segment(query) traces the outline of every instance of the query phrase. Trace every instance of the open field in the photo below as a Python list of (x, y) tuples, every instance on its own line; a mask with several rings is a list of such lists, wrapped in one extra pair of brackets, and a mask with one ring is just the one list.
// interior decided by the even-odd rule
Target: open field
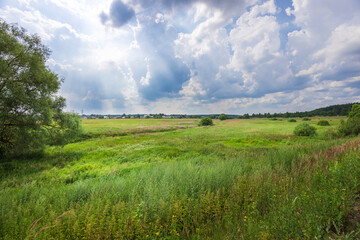
[[(313, 137), (295, 137), (292, 130), (303, 121), (289, 122), (285, 119), (274, 120), (260, 119), (216, 121), (213, 127), (198, 127), (195, 119), (158, 119), (84, 120), (83, 125), (90, 138), (61, 147), (48, 147), (44, 155), (0, 163), (0, 239), (244, 239), (352, 239), (360, 237), (359, 216), (360, 167), (359, 138), (333, 139), (329, 133), (337, 128), (342, 117), (321, 117), (307, 122), (317, 128), (318, 135)], [(331, 126), (316, 126), (318, 119), (328, 119)]]
[(87, 119), (82, 121), (85, 128), (86, 132), (92, 135), (123, 135), (139, 133), (147, 133), (156, 132), (169, 131), (177, 129), (189, 127), (193, 127), (196, 121), (191, 119), (101, 119)]

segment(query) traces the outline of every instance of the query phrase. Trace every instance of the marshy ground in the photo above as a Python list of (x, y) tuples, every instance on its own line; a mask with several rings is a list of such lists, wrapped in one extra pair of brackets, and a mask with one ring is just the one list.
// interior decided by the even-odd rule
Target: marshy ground
[[(308, 122), (317, 128), (318, 135), (313, 137), (296, 137), (292, 130), (303, 121), (289, 122), (285, 119), (257, 119), (216, 121), (213, 127), (199, 127), (196, 119), (126, 119), (82, 120), (88, 139), (61, 147), (48, 147), (44, 154), (0, 163), (0, 239), (226, 239), (353, 239), (359, 237), (360, 230), (358, 221), (359, 215), (360, 167), (359, 138), (332, 138), (331, 132), (340, 124), (341, 117), (313, 118)], [(316, 126), (320, 119), (327, 119), (331, 126)]]

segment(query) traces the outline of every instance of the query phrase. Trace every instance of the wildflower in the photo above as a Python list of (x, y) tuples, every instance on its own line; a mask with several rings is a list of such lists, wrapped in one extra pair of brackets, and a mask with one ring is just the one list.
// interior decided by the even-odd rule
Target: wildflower
[(159, 235), (161, 233), (157, 232), (156, 231), (156, 235)]

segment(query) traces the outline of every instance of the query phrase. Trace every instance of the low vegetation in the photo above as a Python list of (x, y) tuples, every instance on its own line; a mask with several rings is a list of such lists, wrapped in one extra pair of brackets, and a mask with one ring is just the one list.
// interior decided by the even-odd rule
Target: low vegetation
[(297, 122), (296, 119), (289, 119), (288, 122)]
[(356, 104), (354, 105), (353, 105), (351, 110), (349, 113), (348, 119), (346, 121), (342, 121), (340, 126), (339, 129), (339, 134), (342, 136), (355, 136), (359, 135), (360, 131), (360, 104)]
[(318, 121), (317, 125), (322, 126), (330, 126), (330, 123), (326, 120), (321, 120), (319, 121)]
[[(137, 133), (131, 130), (141, 126), (141, 120), (120, 120), (112, 122), (114, 129), (116, 124), (128, 129), (128, 134), (123, 136), (91, 135), (92, 131), (101, 131), (96, 126), (106, 125), (108, 120), (84, 120), (85, 130), (91, 138), (61, 147), (48, 147), (43, 156), (33, 156), (25, 161), (21, 159), (12, 159), (0, 164), (0, 239), (7, 239), (209, 239), (322, 239), (342, 237), (353, 239), (359, 237), (360, 230), (356, 223), (358, 219), (356, 208), (360, 185), (357, 179), (360, 173), (359, 142), (357, 138), (329, 139), (325, 134), (327, 129), (319, 127), (317, 135), (310, 138), (293, 136), (294, 125), (286, 122), (259, 120), (230, 120), (217, 122), (210, 128), (195, 127), (195, 121), (181, 124), (190, 124), (192, 128), (183, 128), (166, 131)], [(329, 128), (335, 131), (340, 124), (341, 118), (330, 118), (332, 124)], [(162, 129), (163, 120), (149, 119), (147, 123)], [(178, 120), (167, 120), (166, 125), (179, 124)]]
[(304, 123), (300, 123), (294, 130), (294, 134), (297, 136), (312, 136), (316, 135), (316, 128), (313, 126), (308, 125), (310, 124)]
[(199, 126), (209, 126), (213, 125), (213, 120), (209, 117), (205, 117), (201, 119), (199, 123)]
[(219, 116), (219, 120), (223, 121), (224, 120), (228, 119), (227, 115), (225, 114), (220, 114)]

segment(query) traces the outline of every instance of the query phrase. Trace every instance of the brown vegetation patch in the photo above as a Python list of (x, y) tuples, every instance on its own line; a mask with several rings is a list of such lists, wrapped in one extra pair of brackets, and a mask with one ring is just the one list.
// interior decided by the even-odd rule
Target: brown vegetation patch
[(322, 159), (325, 158), (331, 161), (338, 158), (342, 156), (347, 152), (350, 151), (354, 151), (359, 149), (360, 143), (360, 139), (355, 139), (357, 140), (350, 141), (338, 146), (334, 146), (324, 151), (322, 151), (317, 154), (313, 155), (314, 161), (318, 161), (318, 159)]
[[(359, 149), (360, 143), (360, 139), (355, 139), (357, 140), (350, 141), (345, 143), (341, 145), (331, 147), (328, 149), (319, 152), (314, 154), (310, 157), (305, 159), (299, 163), (299, 167), (298, 168), (294, 168), (293, 173), (294, 174), (298, 175), (299, 174), (303, 174), (307, 172), (310, 175), (313, 169), (317, 166), (321, 165), (321, 166), (326, 172), (326, 162), (335, 160), (336, 159), (341, 159), (341, 157), (345, 155), (347, 152), (351, 151), (355, 151)], [(323, 161), (325, 159), (328, 161)]]

